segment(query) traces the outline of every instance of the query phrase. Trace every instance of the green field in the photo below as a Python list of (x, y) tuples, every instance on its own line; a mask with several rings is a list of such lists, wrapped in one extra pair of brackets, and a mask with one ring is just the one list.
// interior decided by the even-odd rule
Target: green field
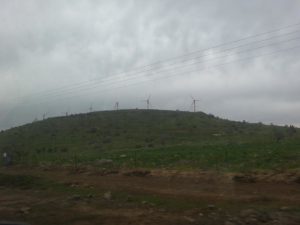
[(222, 119), (200, 112), (195, 113), (175, 111), (147, 110), (122, 110), (118, 111), (106, 111), (51, 118), (0, 132), (0, 152), (6, 151), (13, 155), (13, 159), (15, 164), (39, 165), (60, 164), (71, 165), (88, 165), (101, 166), (98, 160), (105, 159), (113, 160), (106, 166), (113, 167), (122, 167), (192, 169), (211, 169), (233, 171), (260, 169), (292, 169), (300, 167), (300, 130), (291, 126), (283, 126), (265, 125), (261, 123), (236, 122)]

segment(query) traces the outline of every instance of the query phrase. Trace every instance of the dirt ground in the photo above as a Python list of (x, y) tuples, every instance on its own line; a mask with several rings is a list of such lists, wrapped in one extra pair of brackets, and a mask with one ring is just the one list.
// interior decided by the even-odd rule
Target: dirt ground
[(300, 173), (295, 171), (285, 172), (280, 171), (239, 174), (203, 171), (182, 172), (166, 170), (107, 170), (88, 168), (83, 168), (75, 170), (68, 168), (32, 168), (12, 167), (0, 169), (0, 174), (11, 175), (30, 175), (46, 181), (46, 186), (28, 186), (22, 187), (7, 185), (0, 183), (0, 221), (19, 221), (34, 225), (46, 224), (65, 225), (118, 224), (171, 224), (236, 225), (253, 224), (300, 225)]

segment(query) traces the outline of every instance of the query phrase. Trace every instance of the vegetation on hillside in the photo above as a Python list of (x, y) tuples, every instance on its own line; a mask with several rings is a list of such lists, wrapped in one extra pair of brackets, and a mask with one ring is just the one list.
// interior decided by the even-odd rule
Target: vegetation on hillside
[(88, 113), (47, 119), (11, 129), (0, 133), (0, 151), (12, 153), (15, 163), (36, 164), (52, 163), (57, 164), (90, 164), (97, 165), (101, 159), (111, 159), (113, 166), (140, 167), (195, 168), (207, 169), (211, 168), (235, 170), (260, 168), (265, 169), (298, 168), (300, 164), (300, 133), (298, 129), (292, 126), (283, 127), (259, 123), (253, 124), (245, 122), (236, 122), (222, 119), (201, 112), (195, 113), (175, 111), (145, 110), (119, 110)]

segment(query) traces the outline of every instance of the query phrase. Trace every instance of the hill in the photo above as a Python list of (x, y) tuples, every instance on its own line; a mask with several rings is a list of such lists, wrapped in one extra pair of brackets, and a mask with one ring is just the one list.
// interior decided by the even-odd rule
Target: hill
[(117, 111), (105, 111), (51, 118), (11, 129), (0, 133), (0, 152), (11, 152), (16, 163), (37, 164), (45, 163), (64, 164), (80, 163), (85, 164), (101, 164), (100, 159), (105, 159), (115, 166), (119, 166), (195, 168), (220, 168), (234, 170), (260, 168), (264, 169), (283, 168), (297, 168), (300, 164), (299, 154), (300, 138), (299, 130), (291, 126), (282, 127), (278, 126), (237, 122), (222, 119), (200, 112), (195, 113), (175, 111), (147, 110), (121, 110)]

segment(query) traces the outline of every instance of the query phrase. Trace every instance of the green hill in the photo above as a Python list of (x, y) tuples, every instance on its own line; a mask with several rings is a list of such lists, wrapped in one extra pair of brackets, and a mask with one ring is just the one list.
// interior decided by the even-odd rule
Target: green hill
[(218, 118), (201, 112), (194, 113), (188, 112), (152, 110), (121, 110), (117, 111), (106, 111), (51, 118), (0, 132), (0, 152), (11, 152), (15, 163), (32, 164), (50, 163), (57, 164), (64, 164), (77, 163), (98, 165), (100, 159), (111, 159), (114, 166), (162, 167), (191, 168), (219, 168), (233, 170), (260, 168), (264, 169), (283, 168), (298, 168), (300, 164), (300, 134), (299, 130), (291, 126), (282, 127), (270, 125), (264, 125), (260, 123), (254, 124), (243, 122), (235, 122)]

